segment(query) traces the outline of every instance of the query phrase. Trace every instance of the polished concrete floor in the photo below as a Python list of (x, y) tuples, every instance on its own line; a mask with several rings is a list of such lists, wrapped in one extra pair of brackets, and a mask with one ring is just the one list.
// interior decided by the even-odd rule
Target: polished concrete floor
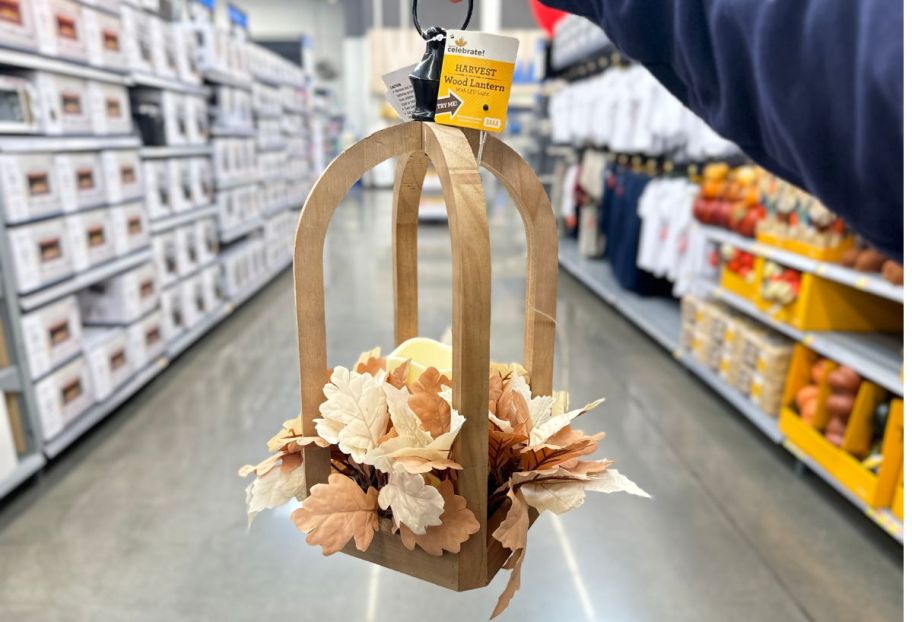
[[(291, 275), (286, 273), (183, 357), (128, 404), (0, 508), (0, 621), (237, 621), (290, 619), (317, 622), (440, 622), (486, 620), (506, 579), (505, 572), (488, 589), (456, 594), (339, 554), (326, 559), (292, 527), (288, 510), (262, 514), (247, 533), (243, 489), (236, 468), (265, 456), (265, 440), (297, 409), (296, 359)], [(519, 594), (501, 619), (563, 621), (875, 621), (901, 618), (902, 550), (818, 480), (796, 473), (791, 461), (653, 343), (568, 276), (561, 275), (556, 385), (569, 388), (578, 404), (604, 395), (607, 404), (581, 422), (587, 431), (606, 430), (602, 455), (617, 459), (619, 468), (653, 495), (652, 500), (616, 495), (591, 495), (583, 508), (557, 518), (547, 514), (532, 530)], [(366, 193), (347, 202), (334, 220), (326, 250), (330, 361), (345, 363), (375, 344), (391, 348), (389, 195)], [(491, 215), (495, 262), (493, 353), (497, 359), (517, 358), (522, 350), (523, 236), (507, 204), (497, 204)], [(449, 237), (444, 227), (430, 227), (420, 233), (422, 333), (438, 337), (449, 325)]]

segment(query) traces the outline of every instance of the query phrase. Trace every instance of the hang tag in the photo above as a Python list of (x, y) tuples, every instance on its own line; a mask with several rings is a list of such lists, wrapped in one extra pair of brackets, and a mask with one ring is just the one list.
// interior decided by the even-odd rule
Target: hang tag
[(415, 69), (414, 65), (407, 66), (383, 75), (382, 79), (387, 88), (385, 96), (387, 100), (393, 107), (401, 118), (407, 121), (412, 119), (412, 115), (415, 109), (415, 97), (414, 90), (409, 79), (409, 75)]
[(474, 31), (448, 31), (442, 67), (435, 119), (437, 123), (499, 133), (504, 130), (514, 69), (519, 43), (519, 39)]

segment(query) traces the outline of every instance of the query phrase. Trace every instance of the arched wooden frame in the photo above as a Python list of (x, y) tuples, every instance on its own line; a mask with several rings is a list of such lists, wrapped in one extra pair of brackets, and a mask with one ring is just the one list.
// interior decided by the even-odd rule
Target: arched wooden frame
[[(334, 211), (358, 179), (369, 170), (389, 158), (400, 157), (394, 190), (393, 244), (394, 266), (395, 331), (396, 344), (417, 334), (417, 218), (421, 187), (429, 161), (440, 178), (448, 214), (453, 262), (453, 405), (467, 418), (454, 447), (454, 459), (464, 467), (457, 477), (457, 489), (482, 525), (479, 532), (464, 543), (458, 555), (431, 556), (418, 549), (409, 553), (397, 536), (381, 529), (366, 554), (347, 546), (345, 552), (453, 589), (463, 590), (486, 586), (506, 559), (506, 552), (489, 536), (502, 517), (502, 513), (487, 519), (488, 390), (491, 274), (490, 247), (485, 200), (476, 160), (479, 133), (430, 123), (409, 122), (383, 129), (355, 144), (337, 157), (317, 180), (306, 201), (297, 226), (294, 253), (294, 281), (300, 366), (301, 408), (304, 435), (315, 435), (313, 419), (318, 416), (327, 365), (323, 270), (324, 240)], [(551, 393), (557, 272), (557, 232), (549, 200), (533, 171), (520, 156), (491, 135), (485, 142), (481, 163), (504, 184), (520, 212), (525, 227), (528, 250), (524, 364), (530, 373), (533, 394)], [(326, 481), (330, 470), (328, 451), (311, 446), (304, 449), (307, 487)]]

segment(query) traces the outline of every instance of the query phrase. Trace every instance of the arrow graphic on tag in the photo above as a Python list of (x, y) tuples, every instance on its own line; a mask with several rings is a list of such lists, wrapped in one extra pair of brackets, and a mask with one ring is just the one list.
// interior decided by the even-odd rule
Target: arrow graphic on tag
[(451, 116), (451, 120), (457, 114), (463, 103), (463, 100), (458, 97), (458, 96), (448, 89), (448, 95), (443, 98), (438, 98), (436, 106), (436, 114), (439, 115), (449, 113)]

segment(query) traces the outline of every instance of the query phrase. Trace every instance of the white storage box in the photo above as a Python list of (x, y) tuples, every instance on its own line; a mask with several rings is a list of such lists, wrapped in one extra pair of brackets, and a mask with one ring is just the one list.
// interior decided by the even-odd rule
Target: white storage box
[(146, 211), (142, 201), (137, 202), (111, 208), (114, 231), (115, 251), (118, 256), (126, 255), (146, 247), (150, 244), (150, 234)]
[(189, 210), (193, 208), (195, 204), (194, 187), (194, 173), (192, 164), (187, 158), (177, 158), (170, 160), (170, 178), (172, 186), (174, 212), (179, 212)]
[(189, 144), (205, 144), (209, 139), (210, 133), (208, 111), (208, 104), (204, 98), (188, 95), (184, 97), (183, 107), (187, 130), (186, 141)]
[(215, 220), (210, 218), (198, 220), (195, 224), (197, 230), (196, 239), (198, 246), (198, 254), (201, 266), (213, 260), (217, 257), (219, 250), (219, 243), (218, 228)]
[(152, 63), (154, 73), (162, 77), (170, 79), (178, 79), (178, 63), (176, 45), (170, 25), (155, 15), (147, 15), (147, 22), (152, 48)]
[(34, 389), (42, 429), (45, 440), (50, 440), (62, 432), (67, 425), (77, 418), (93, 405), (94, 399), (89, 369), (84, 357), (80, 356), (35, 384)]
[(82, 348), (82, 327), (78, 304), (75, 296), (70, 296), (33, 311), (22, 316), (21, 323), (24, 344), (28, 361), (28, 369), (31, 379), (37, 379), (77, 354)]
[(167, 160), (148, 160), (143, 163), (143, 173), (145, 193), (145, 202), (150, 219), (155, 220), (172, 214), (170, 180)]
[(62, 212), (63, 206), (61, 186), (58, 168), (50, 154), (19, 155), (0, 155), (0, 189), (2, 189), (2, 200), (6, 221), (11, 224), (19, 223)]
[(208, 158), (192, 158), (189, 164), (192, 172), (193, 200), (194, 205), (202, 207), (203, 206), (210, 205), (213, 201), (214, 193), (211, 162)]
[(179, 276), (183, 277), (191, 273), (198, 268), (200, 264), (199, 257), (199, 248), (196, 224), (191, 223), (180, 227), (175, 230), (178, 253), (178, 272)]
[(18, 458), (15, 444), (12, 432), (12, 427), (6, 405), (6, 399), (4, 394), (0, 391), (0, 481), (4, 480), (10, 476), (16, 469), (18, 464)]
[(73, 267), (78, 272), (83, 271), (112, 259), (116, 256), (114, 226), (111, 211), (107, 208), (100, 208), (67, 216), (65, 220), (71, 237), (71, 246), (73, 250)]
[(122, 23), (119, 17), (100, 11), (89, 8), (83, 8), (83, 13), (88, 62), (97, 66), (117, 71), (127, 70), (128, 65), (127, 54)]
[(47, 134), (90, 134), (92, 130), (91, 104), (88, 95), (88, 86), (86, 80), (42, 72), (34, 72), (30, 74), (38, 95), (41, 124)]
[(219, 283), (219, 265), (213, 265), (202, 270), (200, 274), (207, 313), (214, 311), (221, 301), (221, 289)]
[(177, 264), (177, 243), (175, 231), (170, 231), (153, 235), (152, 240), (153, 252), (156, 268), (160, 283), (162, 287), (169, 285), (176, 281), (178, 277)]
[(122, 4), (121, 9), (121, 14), (128, 65), (133, 72), (153, 74), (153, 49), (150, 29), (148, 23), (150, 17), (141, 10)]
[(87, 61), (87, 52), (84, 29), (85, 26), (81, 6), (72, 0), (30, 0), (34, 7), (36, 19), (36, 27), (39, 51), (47, 55), (80, 61)]
[(95, 134), (103, 135), (112, 134), (129, 134), (132, 129), (132, 120), (130, 110), (129, 96), (126, 87), (118, 85), (99, 82), (89, 82), (89, 93), (93, 108), (92, 119), (92, 129)]
[(96, 401), (100, 402), (105, 400), (132, 376), (134, 369), (130, 359), (127, 334), (126, 330), (122, 328), (87, 328), (84, 335), (84, 344), (85, 356), (90, 372), (91, 381), (94, 391)]
[(64, 154), (56, 156), (57, 169), (61, 182), (64, 212), (74, 211), (78, 209), (101, 206), (106, 203), (107, 197), (104, 182), (104, 173), (100, 155), (95, 152)]
[(148, 263), (79, 291), (79, 301), (84, 324), (121, 325), (132, 323), (158, 306), (159, 299), (156, 269), (152, 263)]
[(142, 198), (143, 192), (141, 164), (138, 152), (134, 150), (117, 150), (102, 152), (102, 159), (105, 175), (107, 193), (109, 202), (116, 203)]
[(127, 327), (128, 339), (128, 352), (137, 369), (141, 369), (163, 354), (164, 354), (166, 344), (163, 332), (163, 318), (160, 310), (156, 310)]
[(74, 270), (72, 247), (64, 218), (52, 219), (11, 228), (7, 232), (14, 262), (18, 291), (22, 293), (29, 292), (72, 275)]
[(34, 4), (31, 0), (4, 0), (0, 7), (0, 44), (15, 47), (33, 49), (37, 47), (37, 43)]
[(171, 342), (186, 330), (184, 312), (183, 289), (179, 283), (169, 287), (162, 292), (161, 301), (162, 323), (164, 337), (167, 342)]
[(188, 329), (193, 327), (205, 317), (207, 311), (206, 302), (202, 279), (200, 275), (195, 275), (181, 281), (180, 286), (182, 291), (183, 303), (183, 308), (185, 316), (185, 323)]
[(202, 81), (202, 74), (199, 68), (198, 57), (198, 51), (195, 39), (192, 33), (181, 23), (172, 23), (171, 27), (174, 31), (175, 48), (177, 53), (178, 69), (178, 76), (181, 81), (188, 84), (200, 84)]

